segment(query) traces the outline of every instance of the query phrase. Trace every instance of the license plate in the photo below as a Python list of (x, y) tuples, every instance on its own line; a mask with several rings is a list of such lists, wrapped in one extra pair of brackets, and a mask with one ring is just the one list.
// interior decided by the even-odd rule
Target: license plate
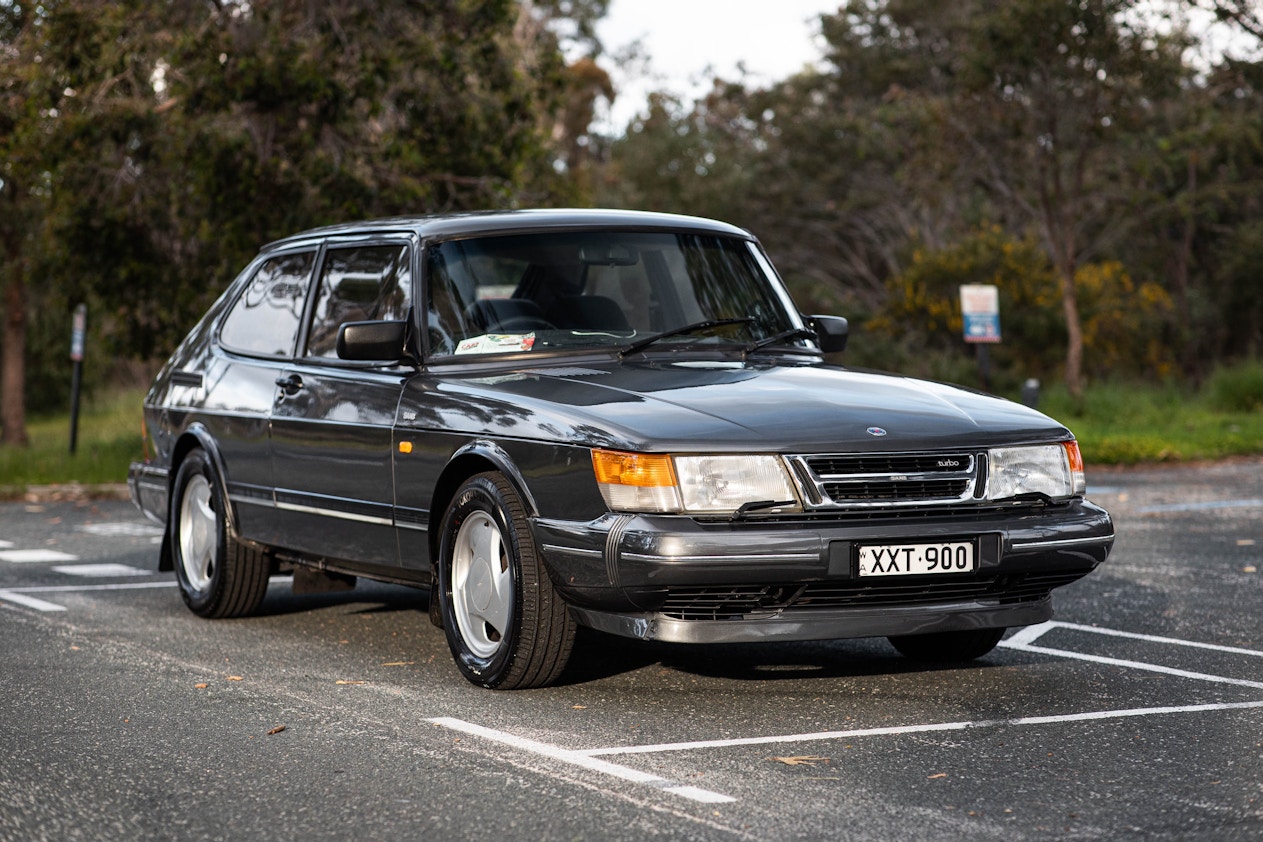
[(931, 543), (888, 545), (864, 545), (859, 547), (859, 573), (860, 577), (971, 573), (976, 569), (976, 556), (974, 542), (935, 542)]

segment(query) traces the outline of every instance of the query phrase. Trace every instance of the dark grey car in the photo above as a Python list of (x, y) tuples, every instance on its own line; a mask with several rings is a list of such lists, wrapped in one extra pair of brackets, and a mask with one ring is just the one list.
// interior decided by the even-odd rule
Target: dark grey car
[(1082, 459), (1070, 430), (1031, 409), (972, 391), (828, 364), (824, 356), (846, 345), (845, 319), (800, 316), (758, 242), (745, 231), (712, 220), (616, 211), (526, 211), (380, 220), (308, 231), (266, 246), (175, 351), (144, 401), (151, 458), (132, 467), (129, 484), (138, 507), (167, 527), (158, 566), (175, 571), (188, 607), (206, 617), (244, 616), (260, 605), (271, 573), (292, 568), (296, 590), (333, 587), (359, 576), (431, 589), (430, 617), (444, 628), (461, 673), (479, 685), (504, 689), (545, 685), (561, 675), (579, 625), (636, 638), (699, 643), (886, 636), (909, 657), (965, 660), (990, 652), (1005, 630), (1051, 617), (1051, 591), (1092, 571), (1109, 554), (1114, 534), (1108, 513), (1086, 500)]

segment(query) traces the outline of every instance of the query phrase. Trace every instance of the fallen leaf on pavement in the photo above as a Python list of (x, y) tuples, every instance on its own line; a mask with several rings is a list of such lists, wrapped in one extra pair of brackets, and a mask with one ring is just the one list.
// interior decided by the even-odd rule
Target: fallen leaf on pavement
[(790, 757), (772, 757), (771, 760), (793, 766), (800, 765), (814, 766), (818, 763), (825, 763), (829, 762), (829, 758), (817, 756), (792, 756)]
[(353, 680), (339, 679), (335, 681), (335, 685), (363, 685), (368, 683), (363, 680)]
[(268, 736), (280, 733), (287, 729), (287, 725), (280, 725), (266, 732)]

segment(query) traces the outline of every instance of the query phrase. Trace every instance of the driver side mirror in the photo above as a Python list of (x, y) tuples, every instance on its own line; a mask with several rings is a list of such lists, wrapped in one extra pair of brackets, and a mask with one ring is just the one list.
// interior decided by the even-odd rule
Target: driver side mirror
[(825, 353), (833, 353), (845, 350), (849, 335), (849, 324), (847, 319), (843, 317), (820, 315), (815, 315), (806, 318), (808, 326), (816, 333), (821, 350)]
[(352, 361), (398, 362), (406, 356), (406, 347), (408, 321), (365, 321), (344, 323), (339, 328), (336, 345), (337, 356), (341, 359)]

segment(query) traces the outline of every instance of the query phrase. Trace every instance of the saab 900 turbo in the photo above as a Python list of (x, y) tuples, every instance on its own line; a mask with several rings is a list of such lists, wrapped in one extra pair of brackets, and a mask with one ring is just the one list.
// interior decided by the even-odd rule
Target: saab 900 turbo
[(138, 507), (165, 526), (158, 568), (174, 571), (187, 607), (209, 619), (247, 615), (259, 606), (273, 573), (293, 570), (295, 591), (337, 587), (362, 577), (429, 589), (430, 619), (443, 628), (460, 672), (479, 685), (507, 690), (555, 682), (567, 663), (578, 626), (639, 639), (699, 643), (886, 637), (907, 657), (940, 661), (974, 659), (992, 650), (1007, 629), (1049, 619), (1052, 590), (1086, 575), (1106, 559), (1114, 540), (1110, 516), (1085, 498), (1084, 461), (1069, 429), (1028, 407), (961, 388), (843, 367), (826, 360), (846, 346), (847, 322), (839, 317), (800, 315), (760, 244), (745, 230), (707, 219), (619, 211), (520, 211), (379, 220), (310, 230), (265, 246), (176, 350), (144, 400), (149, 458), (133, 465), (128, 482)]

